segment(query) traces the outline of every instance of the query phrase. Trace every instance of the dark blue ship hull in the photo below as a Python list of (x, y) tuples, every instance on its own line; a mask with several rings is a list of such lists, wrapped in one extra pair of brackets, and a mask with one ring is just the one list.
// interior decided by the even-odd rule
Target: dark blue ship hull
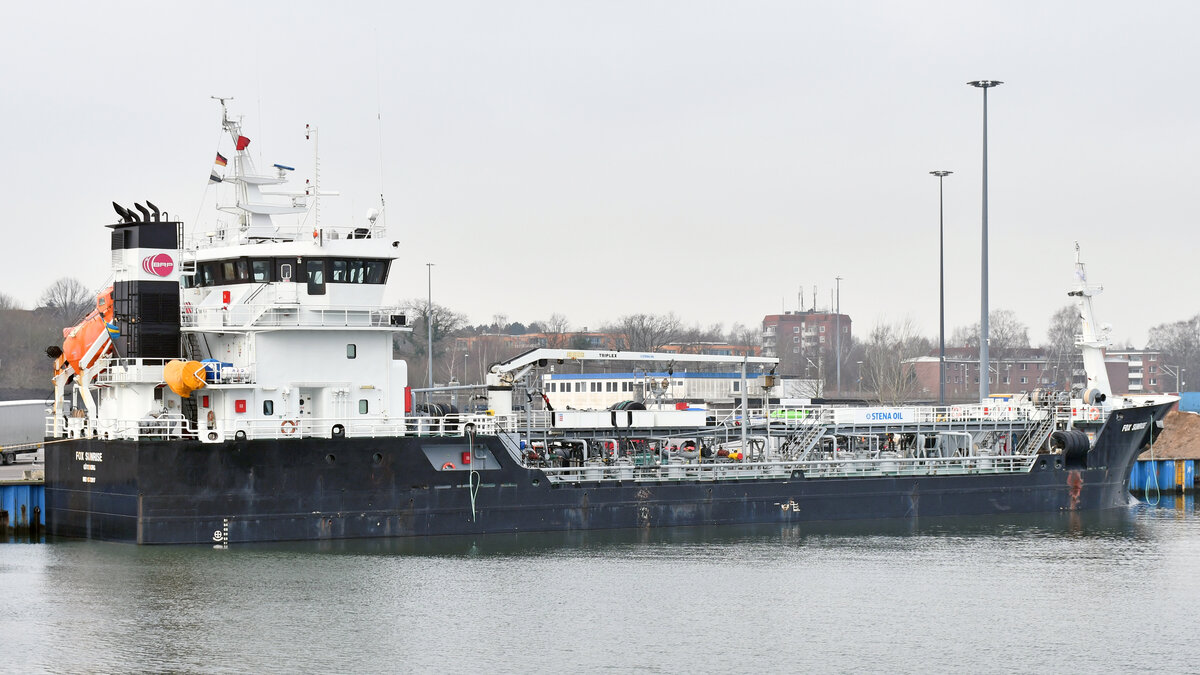
[(80, 440), (46, 447), (47, 528), (50, 535), (155, 544), (242, 542), (760, 523), (770, 523), (1095, 510), (1126, 505), (1131, 462), (1158, 429), (1169, 403), (1114, 412), (1106, 424), (1085, 430), (1096, 433), (1092, 448), (1083, 457), (1041, 456), (1029, 473), (805, 479), (801, 474), (782, 480), (551, 483), (540, 470), (523, 468), (512, 460), (497, 437), (479, 437), (471, 451), (489, 457), (474, 474), (460, 466), (446, 469), (443, 460), (468, 450), (466, 438), (415, 438), (259, 440), (206, 445), (197, 441), (118, 441)]

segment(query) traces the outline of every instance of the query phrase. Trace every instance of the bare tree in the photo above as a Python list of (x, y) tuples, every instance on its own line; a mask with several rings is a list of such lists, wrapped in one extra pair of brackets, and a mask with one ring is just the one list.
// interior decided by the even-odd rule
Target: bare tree
[(72, 325), (79, 322), (84, 316), (94, 308), (96, 303), (94, 294), (79, 281), (69, 277), (63, 277), (52, 283), (42, 294), (39, 300), (39, 308), (49, 312), (65, 325)]
[(730, 329), (725, 339), (729, 344), (733, 345), (754, 347), (761, 346), (762, 332), (759, 326), (748, 327), (740, 323), (735, 323)]
[(1051, 317), (1044, 347), (1049, 359), (1049, 364), (1057, 379), (1051, 384), (1054, 388), (1069, 389), (1071, 382), (1070, 373), (1075, 363), (1081, 359), (1081, 353), (1075, 342), (1076, 335), (1079, 331), (1080, 323), (1078, 309), (1072, 304), (1068, 304), (1056, 311)]
[(928, 352), (930, 348), (930, 341), (918, 333), (911, 318), (907, 318), (895, 324), (877, 323), (873, 328), (865, 348), (865, 356), (862, 368), (864, 383), (875, 392), (880, 404), (897, 405), (910, 400), (922, 391), (912, 360)]
[(545, 333), (548, 347), (560, 349), (567, 348), (570, 337), (570, 326), (569, 322), (565, 316), (559, 313), (553, 313), (550, 318), (542, 323), (543, 332)]
[[(989, 356), (999, 359), (1014, 356), (1017, 350), (1030, 347), (1030, 343), (1027, 326), (1019, 320), (1012, 310), (996, 310), (989, 313)], [(980, 340), (980, 325), (978, 322), (970, 326), (960, 326), (953, 331), (950, 341), (951, 346), (978, 348)]]
[(442, 305), (435, 303), (431, 305), (424, 299), (412, 299), (403, 304), (407, 314), (412, 320), (413, 331), (398, 334), (396, 345), (400, 354), (412, 358), (427, 358), (429, 351), (428, 327), (432, 324), (432, 352), (435, 360), (439, 360), (455, 342), (446, 338), (466, 326), (466, 317)]
[[(1175, 369), (1183, 367), (1182, 385), (1176, 383), (1176, 389), (1184, 389), (1189, 381), (1200, 377), (1200, 314), (1189, 319), (1158, 325), (1152, 328), (1149, 333), (1148, 347), (1162, 351), (1167, 362), (1165, 365), (1172, 366), (1170, 372), (1179, 372)], [(1177, 381), (1181, 377), (1176, 375)]]
[(641, 314), (626, 315), (620, 318), (615, 326), (610, 327), (610, 332), (621, 333), (624, 348), (634, 351), (654, 351), (677, 340), (682, 333), (681, 321), (674, 313), (663, 315)]
[(21, 309), (21, 303), (15, 298), (5, 293), (0, 292), (0, 310)]
[(681, 345), (680, 353), (702, 353), (704, 343), (721, 343), (724, 339), (724, 331), (722, 323), (715, 323), (706, 328), (702, 328), (698, 323), (691, 327), (682, 329), (674, 343)]

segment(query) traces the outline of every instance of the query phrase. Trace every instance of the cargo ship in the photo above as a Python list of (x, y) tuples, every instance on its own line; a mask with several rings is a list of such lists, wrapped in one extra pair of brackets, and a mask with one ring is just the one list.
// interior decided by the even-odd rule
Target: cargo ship
[[(64, 330), (64, 344), (46, 350), (54, 360), (55, 406), (47, 422), (46, 503), (49, 535), (148, 544), (235, 544), (247, 542), (817, 521), (1090, 510), (1125, 506), (1135, 454), (1158, 434), (1173, 398), (1113, 396), (1102, 363), (1106, 335), (1093, 321), (1092, 287), (1076, 250), (1077, 285), (1069, 291), (1079, 308), (1088, 387), (1076, 393), (1047, 391), (959, 406), (769, 406), (775, 358), (542, 348), (492, 366), (473, 406), (462, 409), (421, 400), (431, 393), (410, 387), (407, 362), (394, 356), (393, 337), (412, 328), (411, 316), (382, 302), (385, 285), (402, 249), (373, 212), (363, 223), (341, 227), (287, 216), (312, 213), (321, 188), (284, 192), (292, 168), (281, 163), (260, 172), (247, 151), (249, 140), (222, 103), (222, 126), (232, 148), (212, 179), (232, 194), (220, 207), (229, 219), (211, 230), (190, 232), (153, 204), (114, 207), (119, 220), (111, 226), (112, 277), (84, 322)], [(588, 361), (626, 364), (646, 376), (627, 401), (603, 410), (554, 410), (545, 392), (549, 370)], [(739, 385), (740, 403), (724, 409), (673, 404), (650, 384), (677, 366), (722, 369)]]

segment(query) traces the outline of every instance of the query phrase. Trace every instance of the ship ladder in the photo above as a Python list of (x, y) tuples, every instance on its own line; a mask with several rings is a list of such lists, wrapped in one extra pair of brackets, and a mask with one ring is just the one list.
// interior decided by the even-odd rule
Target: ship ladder
[(197, 334), (192, 332), (184, 332), (185, 339), (184, 350), (188, 360), (200, 361), (208, 356), (201, 350)]
[(1018, 455), (1035, 454), (1047, 441), (1056, 424), (1056, 420), (1053, 411), (1047, 410), (1046, 418), (1040, 421), (1033, 427), (1026, 434), (1018, 445), (1014, 453)]
[(790, 455), (797, 459), (804, 459), (827, 429), (826, 425), (815, 424), (805, 428), (799, 429), (786, 439), (782, 445), (785, 450), (785, 455)]

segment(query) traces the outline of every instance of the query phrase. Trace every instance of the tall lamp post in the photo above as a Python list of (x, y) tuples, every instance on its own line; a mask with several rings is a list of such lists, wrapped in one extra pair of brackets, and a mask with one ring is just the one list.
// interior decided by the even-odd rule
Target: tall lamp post
[(433, 263), (427, 263), (427, 283), (428, 293), (426, 318), (427, 328), (427, 353), (428, 359), (427, 386), (432, 388), (433, 384), (433, 367), (432, 344), (432, 323), (431, 278)]
[(945, 341), (944, 302), (944, 212), (943, 179), (954, 172), (943, 170), (929, 172), (939, 178), (939, 406), (945, 406)]
[(988, 316), (988, 201), (987, 120), (987, 89), (1001, 85), (1002, 81), (986, 80), (979, 80), (966, 83), (971, 86), (983, 89), (983, 141), (982, 164), (982, 238), (981, 305), (980, 356), (980, 400), (986, 399), (989, 395), (989, 380), (988, 349), (989, 345)]
[(841, 355), (840, 342), (841, 331), (840, 324), (840, 282), (843, 278), (839, 276), (835, 278), (836, 294), (835, 323), (836, 377), (836, 388), (837, 394), (840, 398), (841, 392), (841, 375), (840, 368), (842, 353)]

